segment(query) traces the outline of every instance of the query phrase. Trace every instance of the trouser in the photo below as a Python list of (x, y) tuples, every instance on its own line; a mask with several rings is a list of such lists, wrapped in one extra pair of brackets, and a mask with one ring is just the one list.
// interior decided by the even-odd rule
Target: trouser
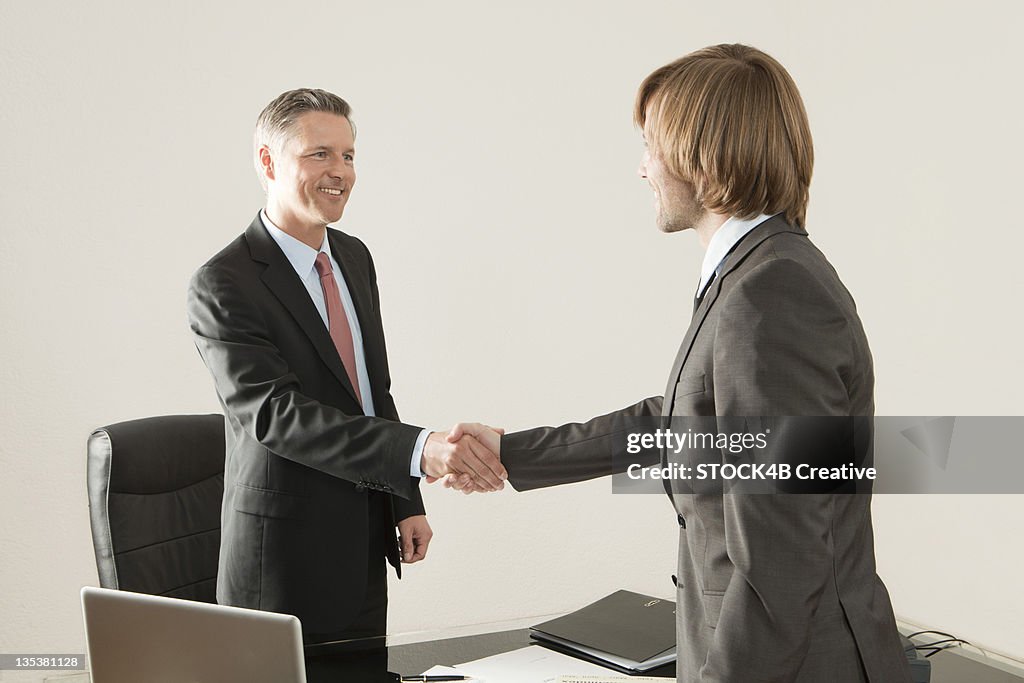
[[(369, 494), (368, 534), (369, 544), (367, 555), (367, 586), (362, 608), (357, 615), (343, 630), (329, 633), (303, 633), (303, 640), (306, 645), (326, 642), (373, 638), (379, 638), (377, 645), (382, 646), (387, 627), (387, 584), (385, 551), (387, 542), (394, 538), (394, 529), (390, 528), (388, 509), (390, 502), (388, 496), (372, 490)], [(373, 641), (367, 641), (367, 645), (373, 645)]]

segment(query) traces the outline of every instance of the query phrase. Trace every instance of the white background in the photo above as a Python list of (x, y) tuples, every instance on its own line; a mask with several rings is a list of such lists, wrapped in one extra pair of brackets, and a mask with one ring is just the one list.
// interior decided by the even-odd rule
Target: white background
[[(0, 381), (4, 402), (0, 418), (0, 652), (83, 652), (78, 590), (97, 581), (85, 496), (85, 441), (93, 427), (138, 417), (219, 410), (210, 379), (193, 346), (183, 312), (190, 272), (245, 228), (263, 201), (251, 162), (251, 130), (260, 108), (285, 88), (327, 88), (351, 101), (358, 128), (358, 184), (340, 227), (364, 239), (376, 257), (395, 395), (405, 421), (438, 429), (465, 418), (516, 428), (581, 420), (660, 392), (688, 320), (702, 252), (694, 234), (661, 235), (654, 226), (652, 193), (635, 172), (643, 149), (630, 112), (637, 84), (653, 69), (694, 49), (718, 42), (744, 42), (766, 49), (789, 69), (803, 93), (817, 147), (808, 228), (856, 298), (875, 355), (879, 415), (1021, 415), (1021, 219), (1021, 6), (1018, 2), (694, 3), (517, 2), (327, 3), (71, 3), (7, 1), (0, 5)], [(568, 611), (621, 587), (671, 598), (677, 528), (669, 503), (660, 496), (612, 496), (608, 479), (539, 492), (471, 498), (427, 487), (424, 494), (436, 536), (427, 559), (391, 589), (390, 631), (397, 633)], [(878, 497), (874, 506), (878, 563), (898, 616), (1024, 660), (1024, 591), (1020, 589), (1022, 496)]]

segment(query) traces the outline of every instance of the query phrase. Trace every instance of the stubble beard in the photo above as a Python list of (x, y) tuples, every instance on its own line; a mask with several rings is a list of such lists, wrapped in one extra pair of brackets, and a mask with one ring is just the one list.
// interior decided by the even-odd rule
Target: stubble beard
[(657, 218), (657, 224), (660, 231), (667, 234), (685, 231), (695, 229), (700, 214), (696, 211), (687, 211), (669, 212), (663, 205), (659, 205), (659, 210)]

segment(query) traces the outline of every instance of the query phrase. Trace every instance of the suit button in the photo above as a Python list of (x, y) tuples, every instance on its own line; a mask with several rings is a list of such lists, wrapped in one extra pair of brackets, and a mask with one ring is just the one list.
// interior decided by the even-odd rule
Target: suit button
[(686, 522), (685, 518), (681, 515), (677, 515), (677, 520), (680, 527), (684, 529), (686, 528)]

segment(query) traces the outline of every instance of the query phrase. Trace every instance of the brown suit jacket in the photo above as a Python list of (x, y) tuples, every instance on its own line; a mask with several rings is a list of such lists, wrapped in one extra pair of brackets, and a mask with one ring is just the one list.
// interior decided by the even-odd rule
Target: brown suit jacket
[[(818, 493), (750, 494), (694, 493), (677, 486), (668, 491), (680, 524), (677, 594), (678, 681), (690, 683), (754, 683), (760, 681), (810, 683), (910, 682), (909, 671), (898, 638), (889, 597), (875, 570), (869, 494)], [(664, 398), (655, 397), (583, 424), (537, 429), (508, 435), (502, 439), (502, 459), (516, 489), (528, 489), (609, 474), (615, 469), (609, 454), (623, 440), (623, 416), (740, 416), (771, 421), (779, 416), (873, 416), (873, 370), (870, 352), (853, 300), (826, 259), (802, 231), (776, 216), (753, 229), (726, 258), (696, 311), (669, 376)], [(860, 462), (871, 462), (871, 452), (860, 452)], [(870, 449), (870, 437), (859, 446)]]

